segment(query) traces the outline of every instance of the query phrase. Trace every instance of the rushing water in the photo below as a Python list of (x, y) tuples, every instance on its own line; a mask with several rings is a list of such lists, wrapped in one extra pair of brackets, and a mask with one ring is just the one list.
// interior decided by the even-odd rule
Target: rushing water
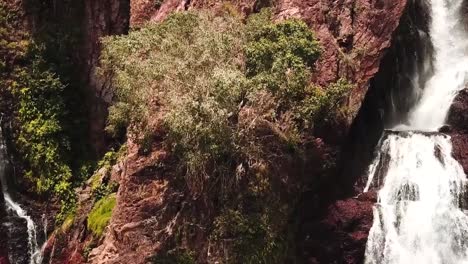
[[(28, 236), (28, 248), (29, 264), (38, 264), (42, 263), (42, 258), (41, 249), (38, 244), (37, 233), (35, 224), (31, 217), (27, 213), (20, 205), (13, 200), (8, 191), (7, 183), (6, 178), (6, 168), (7, 164), (6, 153), (6, 147), (1, 134), (1, 128), (0, 131), (0, 180), (2, 187), (2, 191), (5, 202), (6, 209), (12, 212), (20, 218), (22, 218), (26, 223), (27, 232)], [(14, 260), (9, 260), (13, 263), (17, 262)], [(14, 233), (9, 235), (15, 235)]]
[(436, 132), (444, 123), (451, 104), (458, 91), (464, 88), (467, 82), (468, 60), (468, 39), (462, 23), (462, 8), (463, 0), (430, 0), (431, 22), (430, 33), (435, 52), (433, 58), (425, 58), (433, 61), (434, 73), (427, 81), (420, 98), (409, 114), (408, 120), (402, 120), (402, 124), (385, 132), (379, 144), (379, 153), (370, 167), (367, 184), (365, 191), (372, 187), (379, 188), (378, 201), (374, 208), (374, 220), (366, 246), (365, 263), (371, 264), (420, 264), (457, 264), (468, 263), (468, 217), (462, 208), (467, 184), (466, 176), (461, 166), (452, 156), (452, 147), (450, 137)]

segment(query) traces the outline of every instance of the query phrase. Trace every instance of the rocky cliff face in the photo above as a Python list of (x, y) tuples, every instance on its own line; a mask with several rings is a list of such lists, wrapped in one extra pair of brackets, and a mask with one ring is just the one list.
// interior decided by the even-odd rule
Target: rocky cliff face
[[(318, 140), (323, 148), (313, 150), (305, 165), (299, 166), (292, 164), (284, 173), (289, 178), (303, 179), (295, 183), (312, 190), (304, 193), (295, 213), (290, 218), (301, 222), (295, 239), (298, 245), (296, 255), (309, 263), (330, 263), (344, 260), (344, 263), (361, 263), (368, 230), (372, 222), (372, 207), (375, 197), (350, 198), (330, 204), (342, 190), (335, 193), (334, 182), (338, 180), (348, 187), (354, 185), (355, 175), (344, 175), (318, 181), (318, 172), (314, 168), (324, 160), (324, 156), (341, 152), (341, 144), (346, 140), (347, 132), (351, 126), (351, 140), (359, 145), (353, 136), (360, 130), (369, 129), (361, 123), (378, 118), (377, 124), (382, 124), (382, 116), (376, 116), (380, 106), (375, 100), (364, 104), (365, 117), (351, 125), (363, 102), (369, 87), (375, 91), (369, 91), (368, 98), (377, 93), (377, 102), (386, 96), (378, 86), (383, 83), (375, 76), (388, 74), (388, 67), (399, 57), (393, 53), (389, 58), (382, 60), (391, 46), (396, 50), (404, 28), (397, 29), (400, 21), (409, 18), (411, 10), (405, 0), (393, 1), (366, 0), (320, 1), (281, 0), (276, 2), (274, 8), (277, 19), (296, 17), (305, 20), (316, 33), (323, 47), (324, 53), (317, 64), (314, 79), (318, 84), (326, 84), (343, 76), (357, 85), (348, 98), (349, 114), (347, 119), (333, 127), (323, 128)], [(152, 255), (172, 249), (176, 242), (196, 250), (198, 263), (213, 263), (223, 256), (219, 245), (210, 245), (205, 224), (213, 221), (214, 208), (211, 202), (193, 200), (174, 182), (170, 166), (170, 155), (155, 142), (150, 155), (142, 155), (133, 142), (128, 142), (129, 149), (126, 158), (112, 169), (112, 177), (120, 183), (115, 210), (104, 237), (94, 249), (87, 253), (89, 263), (146, 263)], [(98, 36), (123, 32), (125, 25), (124, 15), (126, 2), (111, 1), (106, 5), (87, 3), (87, 21), (90, 43), (87, 47), (91, 77), (99, 49)], [(85, 245), (89, 239), (89, 233), (86, 228), (87, 199), (80, 202), (79, 216), (72, 229), (64, 234), (56, 233), (49, 243), (47, 254), (53, 263), (85, 263)], [(214, 3), (210, 1), (185, 1), (171, 0), (163, 1), (133, 0), (131, 4), (131, 24), (136, 27), (149, 20), (160, 21), (172, 12), (197, 8), (209, 8), (215, 10), (226, 4)], [(242, 14), (247, 15), (269, 5), (268, 1), (245, 1), (228, 2)], [(109, 98), (104, 84), (90, 78), (96, 95), (104, 102)], [(369, 128), (375, 138), (381, 126)], [(363, 152), (350, 146), (350, 152)], [(182, 235), (178, 226), (185, 225)], [(370, 145), (365, 151), (371, 151)]]
[(338, 193), (331, 200), (322, 202), (324, 206), (313, 212), (305, 212), (302, 218), (303, 250), (307, 258), (313, 263), (332, 263), (338, 259), (346, 263), (362, 263), (368, 234), (373, 222), (373, 205), (376, 201), (376, 192), (372, 191), (365, 194), (361, 194), (366, 178), (367, 167), (371, 162), (375, 145), (378, 141), (385, 126), (392, 126), (393, 122), (404, 117), (412, 103), (408, 98), (416, 98), (409, 93), (414, 90), (410, 79), (416, 71), (421, 76), (427, 74), (432, 70), (431, 66), (424, 65), (423, 56), (431, 56), (432, 47), (429, 43), (428, 25), (429, 19), (428, 10), (423, 1), (408, 1), (402, 14), (397, 28), (392, 34), (392, 41), (380, 63), (377, 73), (371, 78), (368, 91), (357, 116), (354, 120), (346, 141), (342, 149), (342, 157), (341, 170), (331, 185), (338, 186)]
[[(424, 10), (424, 1), (410, 0), (325, 0), (277, 0), (272, 8), (278, 20), (296, 16), (305, 21), (315, 32), (323, 48), (323, 53), (314, 72), (314, 82), (324, 85), (343, 77), (357, 85), (348, 96), (349, 113), (341, 122), (317, 129), (317, 135), (304, 160), (299, 161), (291, 160), (285, 161), (279, 172), (285, 180), (277, 185), (284, 190), (281, 198), (286, 201), (300, 193), (299, 201), (290, 201), (295, 208), (289, 217), (291, 222), (297, 223), (291, 233), (294, 259), (307, 263), (362, 263), (367, 236), (372, 223), (372, 207), (376, 200), (375, 192), (356, 196), (361, 190), (366, 165), (372, 157), (372, 152), (385, 124), (390, 124), (403, 115), (412, 103), (407, 100), (410, 83), (409, 78), (416, 70), (421, 76), (431, 71), (431, 67), (423, 68), (422, 53), (430, 54), (433, 48), (426, 45), (428, 16)], [(93, 203), (90, 182), (78, 191), (79, 197), (76, 218), (70, 225), (57, 228), (47, 243), (45, 255), (49, 263), (149, 263), (153, 255), (164, 254), (179, 246), (193, 249), (197, 263), (215, 263), (222, 260), (229, 247), (229, 243), (211, 244), (209, 229), (217, 213), (216, 201), (195, 199), (174, 179), (171, 155), (161, 144), (164, 134), (159, 134), (148, 153), (142, 153), (133, 141), (127, 142), (128, 149), (124, 158), (108, 170), (110, 179), (119, 183), (116, 208), (103, 237), (96, 241), (87, 227), (87, 218)], [(272, 4), (267, 0), (238, 0), (223, 2), (203, 0), (111, 0), (99, 1), (87, 0), (77, 4), (79, 24), (84, 34), (80, 42), (80, 54), (76, 59), (86, 91), (90, 124), (89, 137), (98, 153), (103, 151), (107, 143), (103, 131), (108, 104), (113, 100), (110, 85), (96, 73), (101, 46), (99, 41), (102, 36), (126, 33), (130, 25), (137, 28), (148, 21), (160, 21), (173, 12), (194, 9), (208, 9), (217, 10), (228, 8), (246, 16)], [(458, 95), (449, 116), (450, 127), (445, 130), (452, 135), (455, 156), (468, 172), (468, 132), (467, 121), (468, 93), (464, 91)], [(318, 169), (329, 156), (341, 157), (341, 167), (324, 173)], [(8, 264), (4, 239), (0, 226), (0, 264)], [(59, 14), (64, 5), (54, 5), (54, 12)], [(397, 108), (389, 105), (390, 98), (397, 103)], [(0, 221), (6, 214), (0, 209)]]
[(462, 90), (456, 98), (453, 104), (449, 113), (448, 122), (449, 126), (446, 132), (447, 132), (451, 135), (453, 144), (453, 153), (456, 160), (460, 162), (464, 169), (465, 172), (468, 176), (468, 90)]
[[(69, 3), (51, 0), (43, 1), (39, 3), (32, 1), (22, 0), (21, 4), (26, 11), (29, 27), (32, 34), (41, 35), (48, 34), (50, 38), (56, 38), (56, 42), (63, 42), (63, 46), (53, 47), (61, 50), (61, 55), (72, 61), (73, 67), (65, 78), (69, 79), (77, 89), (81, 89), (84, 96), (83, 100), (87, 114), (89, 128), (88, 133), (88, 139), (97, 155), (102, 155), (107, 145), (105, 134), (103, 130), (107, 114), (107, 108), (112, 98), (108, 85), (96, 72), (101, 49), (100, 38), (109, 35), (125, 34), (129, 30), (130, 7), (130, 0), (78, 1)], [(46, 31), (57, 31), (55, 34)]]
[(82, 22), (84, 34), (81, 46), (83, 54), (80, 60), (82, 64), (82, 79), (87, 89), (88, 113), (89, 122), (90, 126), (89, 131), (89, 138), (93, 145), (96, 153), (103, 154), (107, 143), (103, 129), (104, 129), (107, 116), (107, 108), (112, 99), (112, 95), (105, 80), (99, 77), (96, 71), (101, 50), (100, 38), (106, 36), (124, 34), (129, 30), (130, 0), (114, 0), (98, 1), (88, 0), (84, 1)]
[[(281, 182), (275, 183), (282, 190), (280, 199), (290, 202), (293, 208), (288, 219), (295, 224), (291, 232), (292, 259), (309, 263), (361, 263), (368, 232), (372, 222), (372, 207), (376, 199), (374, 193), (354, 197), (362, 188), (361, 178), (372, 154), (372, 150), (385, 124), (392, 124), (394, 116), (402, 115), (411, 103), (406, 100), (410, 83), (408, 77), (416, 70), (423, 75), (432, 69), (421, 67), (420, 52), (430, 53), (432, 47), (425, 45), (427, 16), (423, 9), (424, 1), (410, 0), (325, 0), (280, 0), (272, 2), (267, 0), (238, 0), (221, 2), (205, 0), (115, 0), (74, 2), (72, 6), (52, 0), (43, 2), (44, 8), (58, 20), (76, 20), (74, 24), (84, 33), (79, 40), (79, 52), (75, 57), (80, 81), (86, 89), (86, 101), (90, 123), (89, 138), (97, 153), (102, 153), (107, 144), (103, 131), (108, 105), (112, 99), (110, 84), (96, 73), (101, 48), (100, 38), (107, 35), (127, 33), (130, 25), (136, 28), (148, 21), (161, 21), (172, 12), (195, 9), (230, 10), (246, 16), (271, 5), (277, 20), (294, 17), (304, 20), (315, 32), (323, 48), (323, 53), (315, 68), (313, 81), (323, 86), (340, 78), (345, 78), (356, 85), (347, 98), (348, 115), (341, 121), (318, 129), (304, 160), (285, 160), (276, 173), (280, 175)], [(87, 226), (87, 217), (93, 205), (91, 182), (79, 190), (78, 209), (73, 223), (57, 228), (50, 238), (45, 251), (48, 263), (148, 263), (154, 255), (160, 255), (179, 247), (193, 249), (197, 263), (215, 263), (223, 260), (230, 246), (229, 242), (212, 243), (209, 231), (218, 212), (216, 201), (192, 198), (180, 183), (175, 180), (171, 155), (162, 145), (163, 133), (157, 136), (148, 153), (142, 153), (135, 142), (127, 142), (128, 150), (124, 158), (108, 171), (110, 179), (119, 183), (116, 206), (109, 225), (100, 239), (95, 240)], [(454, 140), (455, 154), (468, 173), (468, 134), (466, 110), (468, 103), (468, 93), (462, 92), (457, 98), (450, 115), (451, 131)], [(341, 166), (325, 172), (319, 169), (329, 157), (343, 159)], [(0, 264), (7, 264), (6, 251), (0, 226)], [(40, 28), (41, 22), (48, 19), (47, 14), (32, 20), (32, 27)], [(388, 103), (390, 98), (396, 99), (398, 107), (393, 109)], [(75, 18), (67, 17), (72, 8)], [(0, 209), (0, 220), (7, 215)]]
[[(431, 54), (432, 48), (426, 44), (428, 15), (424, 12), (424, 1), (408, 0), (385, 1), (381, 0), (278, 0), (273, 7), (277, 19), (296, 17), (304, 20), (315, 32), (323, 48), (323, 54), (316, 66), (313, 79), (316, 83), (324, 85), (343, 77), (357, 85), (348, 97), (349, 115), (339, 123), (318, 129), (316, 143), (310, 150), (308, 159), (300, 162), (286, 161), (280, 173), (289, 181), (280, 184), (285, 190), (283, 199), (287, 200), (295, 192), (302, 192), (290, 216), (291, 222), (299, 222), (292, 235), (296, 248), (290, 252), (306, 263), (362, 263), (367, 234), (372, 224), (372, 207), (376, 200), (375, 192), (356, 196), (362, 189), (362, 179), (366, 165), (372, 157), (372, 152), (385, 124), (392, 124), (397, 116), (401, 116), (412, 102), (407, 101), (411, 74), (417, 70), (422, 76), (432, 69), (422, 67), (421, 53)], [(174, 178), (171, 168), (171, 155), (160, 145), (162, 133), (152, 146), (150, 154), (142, 154), (137, 145), (129, 140), (127, 154), (119, 163), (110, 169), (110, 177), (120, 185), (117, 196), (117, 204), (109, 225), (100, 241), (93, 241), (87, 226), (87, 216), (93, 205), (89, 186), (79, 189), (79, 206), (76, 218), (72, 226), (58, 230), (51, 237), (45, 250), (50, 263), (148, 263), (153, 255), (167, 252), (179, 245), (196, 250), (196, 261), (202, 263), (215, 263), (223, 258), (224, 244), (211, 244), (207, 229), (217, 213), (213, 201), (202, 201), (191, 198)], [(216, 10), (229, 6), (245, 16), (271, 5), (269, 1), (241, 0), (223, 2), (199, 0), (186, 1), (182, 0), (115, 0), (97, 1), (87, 0), (79, 5), (84, 35), (81, 44), (81, 55), (77, 59), (80, 63), (81, 78), (87, 89), (90, 123), (90, 138), (97, 152), (102, 152), (106, 144), (103, 129), (108, 105), (113, 98), (107, 82), (96, 74), (100, 49), (100, 37), (115, 34), (125, 34), (130, 25), (136, 28), (148, 21), (160, 21), (172, 12), (204, 8)], [(454, 154), (468, 173), (468, 117), (465, 111), (468, 105), (468, 92), (462, 91), (452, 107), (449, 119), (451, 127), (447, 130), (452, 136), (454, 143)], [(341, 169), (322, 176), (317, 168), (331, 154), (342, 158)], [(2, 241), (0, 227), (0, 264), (8, 263)], [(394, 108), (388, 104), (391, 97), (399, 106)]]

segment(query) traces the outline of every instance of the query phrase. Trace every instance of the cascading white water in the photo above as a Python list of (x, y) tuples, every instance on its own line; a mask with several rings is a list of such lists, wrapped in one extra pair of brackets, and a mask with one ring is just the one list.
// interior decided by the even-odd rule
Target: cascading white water
[[(391, 134), (383, 141), (381, 151), (389, 156), (383, 187), (379, 191), (379, 202), (374, 208), (374, 223), (369, 235), (366, 251), (366, 263), (382, 264), (380, 263), (410, 264), (423, 263), (427, 264), (446, 263), (468, 263), (468, 218), (459, 206), (468, 183), (462, 167), (451, 156), (452, 148), (450, 138), (444, 135), (429, 135), (410, 132), (404, 135), (398, 134)], [(368, 184), (372, 183), (372, 177), (379, 177), (378, 173), (370, 175)]]
[[(6, 209), (11, 211), (19, 217), (26, 221), (28, 238), (28, 251), (30, 258), (29, 264), (38, 264), (42, 263), (42, 254), (41, 249), (38, 244), (37, 234), (36, 227), (32, 218), (28, 215), (26, 211), (21, 208), (21, 206), (12, 199), (8, 191), (7, 183), (6, 178), (6, 148), (5, 144), (3, 140), (1, 128), (0, 129), (0, 182), (2, 187), (2, 191), (5, 202)], [(15, 263), (15, 260), (10, 260), (14, 263)]]
[(392, 128), (393, 132), (386, 131), (379, 145), (379, 153), (369, 168), (368, 180), (365, 193), (372, 187), (380, 188), (377, 203), (374, 207), (374, 222), (369, 234), (365, 256), (365, 264), (420, 264), (457, 264), (468, 263), (468, 215), (461, 209), (467, 185), (467, 180), (462, 167), (451, 155), (452, 147), (450, 137), (437, 132), (438, 128), (444, 125), (449, 109), (458, 91), (464, 88), (467, 82), (468, 70), (468, 38), (462, 23), (461, 12), (463, 0), (430, 0), (431, 22), (430, 30), (431, 40), (435, 50), (433, 59), (434, 73), (427, 81), (419, 100), (410, 112), (408, 119), (401, 125)]
[[(408, 124), (404, 126), (397, 126), (398, 129), (416, 130), (425, 131), (435, 131), (444, 124), (450, 106), (458, 92), (464, 88), (467, 81), (468, 71), (468, 37), (461, 15), (463, 0), (430, 0), (431, 12), (432, 15), (430, 32), (431, 36), (431, 40), (435, 50), (435, 55), (433, 59), (434, 70), (434, 74), (428, 81), (422, 92), (422, 96), (418, 103), (414, 106), (410, 113)], [(432, 58), (425, 58), (429, 60)]]

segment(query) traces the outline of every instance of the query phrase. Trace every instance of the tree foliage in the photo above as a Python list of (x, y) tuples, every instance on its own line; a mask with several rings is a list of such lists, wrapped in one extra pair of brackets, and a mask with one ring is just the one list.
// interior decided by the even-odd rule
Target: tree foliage
[(0, 110), (10, 118), (13, 124), (11, 131), (18, 156), (25, 176), (32, 184), (31, 190), (39, 194), (54, 194), (58, 196), (63, 207), (57, 219), (62, 219), (73, 210), (75, 198), (73, 191), (73, 184), (71, 164), (71, 141), (69, 135), (70, 114), (67, 102), (67, 87), (49, 62), (45, 58), (45, 46), (37, 42), (26, 31), (22, 30), (18, 11), (3, 3), (0, 3), (0, 55), (5, 63), (0, 66), (0, 85), (3, 104)]

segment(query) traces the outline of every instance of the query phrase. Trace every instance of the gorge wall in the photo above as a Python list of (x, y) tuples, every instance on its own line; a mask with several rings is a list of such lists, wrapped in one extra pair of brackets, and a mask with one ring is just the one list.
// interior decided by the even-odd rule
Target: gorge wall
[[(330, 177), (320, 176), (323, 172), (317, 169), (326, 157), (337, 155), (348, 138), (348, 132), (351, 127), (351, 149), (356, 153), (366, 152), (369, 157), (382, 126), (382, 117), (373, 115), (381, 109), (390, 85), (377, 77), (370, 81), (376, 75), (385, 78), (390, 70), (395, 77), (410, 65), (402, 65), (398, 69), (392, 68), (392, 64), (412, 52), (411, 48), (402, 52), (401, 47), (416, 38), (410, 28), (404, 28), (418, 11), (415, 2), (358, 0), (330, 2), (316, 1), (279, 1), (273, 6), (277, 19), (296, 17), (304, 20), (315, 32), (323, 47), (324, 53), (316, 66), (314, 81), (321, 84), (326, 84), (343, 76), (356, 84), (348, 99), (349, 114), (338, 123), (319, 129), (315, 137), (320, 146), (310, 149), (308, 158), (300, 162), (286, 162), (283, 166), (284, 172), (291, 180), (283, 187), (290, 190), (285, 193), (285, 199), (295, 191), (290, 185), (298, 184), (310, 189), (304, 193), (290, 218), (301, 223), (292, 231), (301, 234), (294, 239), (298, 246), (290, 253), (310, 263), (330, 263), (330, 261), (343, 260), (347, 263), (359, 263), (362, 259), (368, 228), (372, 220), (371, 201), (350, 200), (336, 203), (327, 211), (329, 202), (346, 193), (344, 187), (352, 187), (357, 175), (340, 175), (334, 170), (327, 172)], [(181, 243), (196, 252), (197, 262), (213, 263), (222, 259), (221, 245), (211, 245), (206, 230), (217, 213), (209, 202), (192, 200), (171, 178), (170, 155), (155, 142), (149, 155), (141, 155), (135, 142), (128, 142), (128, 151), (125, 158), (112, 168), (111, 178), (119, 182), (120, 186), (117, 196), (117, 204), (104, 237), (88, 254), (88, 262), (93, 263), (143, 263), (156, 253), (163, 254)], [(83, 252), (91, 237), (86, 229), (86, 217), (80, 216), (75, 221), (73, 228), (65, 234), (56, 233), (49, 242), (48, 256), (57, 263), (80, 263), (86, 261)], [(172, 12), (199, 8), (220, 9), (223, 4), (203, 1), (179, 1), (169, 0), (156, 4), (152, 1), (131, 1), (130, 23), (134, 27), (138, 27), (148, 21), (160, 21)], [(229, 3), (243, 15), (251, 14), (270, 3), (260, 1), (235, 1)], [(82, 199), (79, 212), (83, 214), (90, 210), (87, 199)], [(359, 145), (359, 139), (369, 144), (364, 150), (353, 147)], [(182, 234), (175, 234), (179, 226), (185, 226)], [(97, 92), (107, 98), (108, 94), (104, 89)], [(351, 123), (362, 108), (358, 118), (353, 127)], [(182, 236), (184, 242), (177, 242), (175, 236)], [(102, 25), (102, 20), (96, 15), (97, 25)], [(337, 179), (342, 183), (337, 189), (334, 183)], [(99, 8), (88, 13), (99, 14)], [(153, 164), (169, 164), (161, 168)], [(112, 19), (110, 25), (102, 27), (113, 28)], [(371, 99), (373, 94), (377, 93), (377, 99)], [(323, 219), (328, 225), (324, 230)], [(405, 23), (397, 29), (401, 20)], [(378, 127), (366, 127), (374, 123)], [(87, 197), (84, 189), (81, 196)], [(364, 100), (366, 93), (371, 94)], [(364, 130), (368, 132), (360, 134)]]
[[(323, 49), (323, 53), (314, 69), (313, 82), (324, 86), (341, 78), (345, 78), (355, 85), (346, 98), (347, 113), (334, 122), (316, 128), (302, 159), (296, 160), (290, 157), (280, 163), (273, 175), (279, 175), (274, 183), (280, 190), (278, 200), (289, 202), (288, 229), (291, 237), (288, 241), (289, 263), (362, 263), (367, 236), (372, 223), (372, 207), (376, 200), (375, 192), (359, 196), (363, 188), (367, 166), (372, 158), (374, 148), (384, 128), (394, 123), (393, 117), (405, 114), (413, 103), (407, 99), (412, 84), (410, 78), (417, 71), (422, 77), (433, 69), (421, 60), (422, 54), (432, 54), (432, 47), (427, 44), (429, 16), (422, 0), (341, 0), (337, 1), (301, 0), (280, 0), (276, 1), (248, 0), (225, 1), (183, 0), (115, 0), (97, 1), (87, 0), (70, 6), (66, 2), (46, 1), (43, 14), (53, 14), (56, 20), (72, 21), (82, 33), (75, 48), (79, 51), (75, 57), (77, 79), (84, 89), (88, 121), (88, 139), (97, 155), (102, 155), (113, 142), (104, 132), (108, 106), (113, 101), (112, 84), (97, 73), (101, 48), (100, 38), (104, 36), (126, 34), (130, 28), (138, 29), (148, 22), (160, 22), (173, 12), (189, 10), (208, 9), (217, 12), (227, 7), (234, 10), (244, 17), (257, 12), (264, 7), (271, 7), (277, 20), (293, 17), (304, 20), (315, 33)], [(45, 248), (45, 259), (50, 263), (158, 263), (154, 257), (180, 253), (180, 248), (189, 249), (197, 263), (223, 263), (232, 241), (213, 242), (210, 235), (214, 220), (220, 215), (218, 201), (193, 198), (175, 177), (174, 162), (170, 152), (164, 147), (164, 130), (159, 130), (147, 152), (143, 152), (137, 142), (127, 139), (125, 154), (114, 164), (102, 169), (82, 186), (76, 189), (78, 208), (73, 219), (52, 232)], [(96, 239), (88, 228), (88, 216), (93, 207), (92, 187), (97, 178), (98, 183), (117, 182), (118, 186), (115, 209), (102, 237)], [(453, 106), (449, 118), (450, 127), (445, 128), (454, 140), (454, 154), (468, 173), (468, 128), (464, 125), (467, 121), (468, 93), (462, 91)], [(39, 27), (48, 16), (33, 18), (32, 29)], [(6, 264), (5, 251), (0, 240), (0, 264)], [(323, 162), (335, 160), (337, 165), (323, 170)], [(159, 116), (154, 116), (154, 123), (161, 123)], [(3, 215), (0, 209), (0, 222)]]
[(342, 260), (346, 263), (362, 263), (368, 234), (373, 222), (373, 207), (377, 197), (375, 191), (362, 194), (365, 185), (368, 167), (375, 155), (374, 150), (382, 134), (384, 128), (391, 127), (400, 117), (404, 117), (413, 103), (409, 98), (416, 98), (411, 94), (415, 85), (412, 78), (414, 73), (424, 76), (431, 72), (432, 66), (427, 64), (422, 58), (427, 55), (431, 56), (433, 49), (429, 41), (429, 17), (427, 5), (422, 1), (408, 1), (397, 28), (392, 34), (391, 44), (380, 61), (379, 71), (370, 79), (369, 88), (366, 94), (361, 107), (350, 129), (347, 140), (342, 149), (342, 161), (340, 170), (337, 174), (334, 185), (339, 189), (337, 196), (330, 201), (324, 202), (325, 206), (316, 211), (310, 211), (303, 216), (304, 252), (318, 263), (333, 263), (337, 258)]

